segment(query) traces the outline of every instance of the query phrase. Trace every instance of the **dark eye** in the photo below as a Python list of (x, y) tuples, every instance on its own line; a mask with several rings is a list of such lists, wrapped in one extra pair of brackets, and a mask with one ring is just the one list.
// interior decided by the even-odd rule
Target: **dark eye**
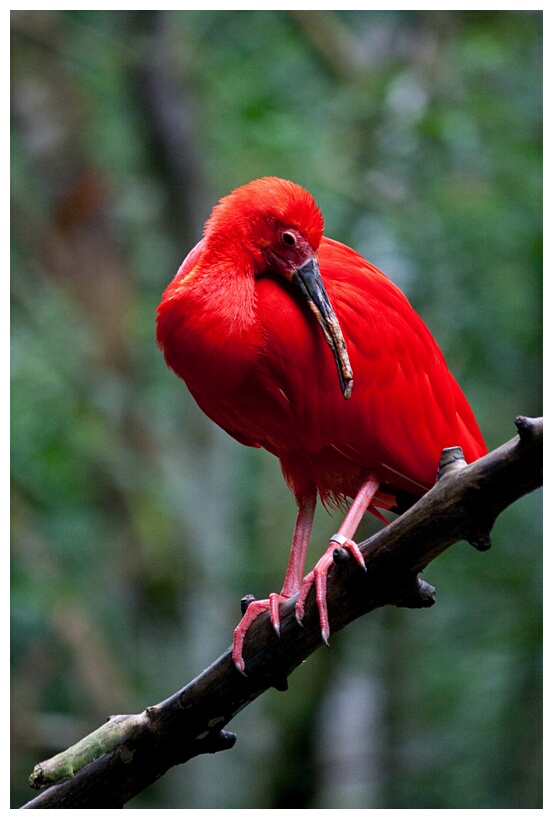
[(289, 246), (294, 246), (296, 245), (296, 241), (295, 237), (292, 233), (288, 232), (283, 232), (281, 238), (283, 243)]

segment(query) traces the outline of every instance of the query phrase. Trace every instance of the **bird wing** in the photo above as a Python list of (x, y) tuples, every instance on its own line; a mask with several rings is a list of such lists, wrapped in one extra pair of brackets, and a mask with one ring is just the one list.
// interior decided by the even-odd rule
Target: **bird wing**
[(331, 240), (323, 240), (319, 257), (321, 273), (345, 335), (354, 374), (355, 412), (359, 417), (360, 434), (348, 442), (351, 448), (365, 456), (375, 448), (387, 475), (404, 476), (424, 486), (433, 485), (442, 448), (461, 445), (468, 462), (486, 453), (486, 448), (471, 409), (428, 328), (411, 306), (404, 294), (380, 271), (348, 247)]
[(257, 284), (257, 311), (267, 340), (259, 364), (264, 385), (277, 401), (279, 395), (286, 397), (287, 424), (283, 427), (279, 455), (293, 449), (328, 461), (331, 470), (331, 449), (360, 467), (376, 470), (386, 484), (422, 495), (434, 482), (442, 448), (461, 445), (469, 462), (487, 451), (470, 408), (428, 329), (398, 288), (382, 273), (353, 250), (333, 240), (323, 239), (319, 251), (319, 265), (324, 283), (344, 334), (355, 378), (352, 396), (347, 402), (341, 394), (335, 362), (315, 320), (287, 282), (273, 282), (270, 276)]

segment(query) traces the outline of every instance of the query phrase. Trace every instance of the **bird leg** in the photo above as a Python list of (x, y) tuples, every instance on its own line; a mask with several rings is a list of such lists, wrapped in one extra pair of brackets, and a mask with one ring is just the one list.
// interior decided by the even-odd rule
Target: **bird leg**
[(337, 534), (332, 537), (326, 552), (317, 563), (312, 571), (303, 580), (296, 606), (296, 619), (302, 624), (306, 600), (311, 587), (315, 584), (316, 598), (318, 608), (322, 639), (327, 645), (330, 631), (326, 599), (327, 579), (328, 570), (334, 564), (334, 552), (338, 546), (350, 552), (362, 568), (366, 570), (364, 559), (356, 543), (352, 540), (364, 514), (369, 507), (379, 487), (379, 481), (375, 474), (371, 474), (362, 485), (357, 494)]
[(292, 543), (289, 561), (283, 587), (280, 594), (271, 593), (268, 599), (258, 600), (252, 600), (248, 605), (240, 622), (234, 632), (232, 659), (238, 671), (245, 674), (245, 665), (242, 654), (245, 636), (251, 625), (258, 616), (268, 610), (271, 622), (276, 633), (280, 636), (280, 622), (279, 605), (297, 593), (301, 587), (307, 551), (316, 505), (316, 489), (313, 485), (303, 494), (297, 496), (298, 512)]

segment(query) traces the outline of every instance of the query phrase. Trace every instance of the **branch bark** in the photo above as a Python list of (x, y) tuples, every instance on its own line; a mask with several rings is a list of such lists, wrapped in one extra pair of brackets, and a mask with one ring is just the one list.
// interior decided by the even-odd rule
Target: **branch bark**
[[(266, 615), (260, 616), (249, 631), (245, 646), (246, 678), (237, 672), (232, 662), (230, 648), (197, 678), (163, 702), (150, 707), (139, 715), (118, 715), (70, 749), (36, 766), (29, 780), (33, 787), (46, 789), (22, 808), (119, 808), (172, 767), (202, 753), (212, 753), (232, 747), (236, 736), (224, 730), (230, 719), (271, 686), (285, 691), (290, 673), (322, 644), (313, 592), (307, 601), (303, 628), (296, 623), (293, 597), (281, 609), (281, 637), (276, 636)], [(334, 567), (328, 578), (328, 603), (332, 634), (362, 615), (385, 604), (415, 608), (433, 605), (434, 589), (417, 577), (419, 572), (456, 541), (467, 540), (479, 550), (490, 548), (490, 530), (498, 515), (514, 501), (542, 485), (543, 420), (520, 417), (515, 420), (519, 435), (472, 465), (467, 465), (458, 446), (443, 451), (437, 483), (422, 499), (375, 536), (360, 545), (368, 569), (364, 573), (344, 550), (336, 549)]]

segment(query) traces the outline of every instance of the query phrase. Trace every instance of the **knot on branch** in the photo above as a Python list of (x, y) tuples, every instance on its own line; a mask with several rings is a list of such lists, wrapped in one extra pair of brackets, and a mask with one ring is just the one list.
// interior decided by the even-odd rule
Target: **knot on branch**
[(444, 478), (452, 476), (455, 472), (467, 466), (462, 448), (459, 446), (444, 448), (441, 455), (437, 475), (437, 482)]
[(491, 541), (491, 534), (489, 530), (485, 528), (480, 531), (472, 531), (467, 537), (468, 543), (477, 550), (482, 552), (490, 549), (492, 544)]
[[(236, 741), (236, 734), (225, 730), (221, 730), (217, 732), (207, 732), (196, 740), (197, 748), (194, 755), (198, 755), (202, 753), (214, 754), (218, 752), (230, 749), (233, 747)], [(192, 757), (188, 749), (185, 754), (185, 761)]]
[(414, 609), (431, 607), (436, 601), (436, 589), (417, 576), (411, 588), (395, 603), (396, 607), (402, 607)]
[[(442, 481), (445, 479), (454, 477), (459, 471), (467, 467), (467, 465), (462, 448), (458, 446), (445, 448), (442, 452), (437, 474), (437, 481)], [(490, 526), (479, 521), (475, 523), (472, 521), (465, 539), (478, 551), (485, 551), (491, 549), (491, 543)]]
[(339, 566), (348, 563), (353, 556), (347, 550), (340, 546), (339, 546), (334, 549), (333, 554), (333, 559), (335, 564)]
[(253, 594), (248, 594), (241, 598), (240, 605), (242, 616), (246, 613), (248, 607), (249, 607), (250, 603), (254, 602), (256, 598)]
[(515, 425), (520, 437), (523, 442), (532, 442), (541, 441), (543, 430), (543, 418), (531, 418), (523, 416), (517, 416), (515, 419)]

